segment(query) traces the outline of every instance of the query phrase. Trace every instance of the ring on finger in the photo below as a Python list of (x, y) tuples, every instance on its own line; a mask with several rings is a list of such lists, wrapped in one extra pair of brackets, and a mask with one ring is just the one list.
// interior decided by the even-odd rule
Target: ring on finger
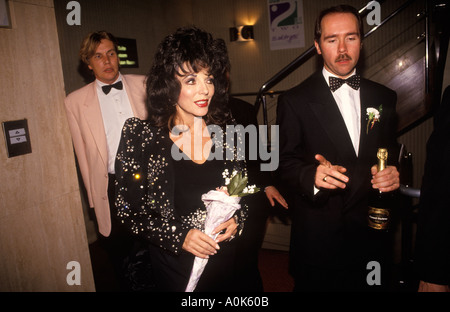
[(326, 175), (323, 179), (324, 182), (327, 182), (327, 179), (328, 175)]

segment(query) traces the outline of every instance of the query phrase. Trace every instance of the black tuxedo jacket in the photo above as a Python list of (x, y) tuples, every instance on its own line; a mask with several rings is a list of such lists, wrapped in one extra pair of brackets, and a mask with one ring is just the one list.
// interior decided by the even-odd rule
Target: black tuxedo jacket
[[(365, 239), (367, 230), (367, 202), (368, 194), (371, 189), (371, 178), (370, 167), (377, 163), (377, 148), (387, 147), (389, 152), (388, 164), (394, 164), (398, 157), (398, 145), (396, 141), (396, 125), (395, 108), (397, 96), (395, 92), (379, 84), (365, 79), (361, 79), (360, 95), (361, 103), (361, 130), (359, 156), (356, 155), (343, 118), (321, 71), (318, 71), (302, 83), (279, 96), (277, 111), (277, 123), (280, 128), (280, 156), (279, 177), (286, 185), (291, 193), (289, 206), (292, 214), (291, 252), (291, 272), (295, 275), (296, 269), (303, 263), (317, 267), (338, 268), (360, 261), (367, 243)], [(318, 163), (314, 158), (316, 154), (321, 154), (334, 165), (345, 166), (349, 180), (344, 190), (322, 190), (314, 196), (314, 177)], [(366, 109), (370, 107), (379, 109), (382, 104), (382, 110), (380, 120), (367, 130)]]
[(444, 285), (450, 285), (450, 200), (449, 198), (450, 184), (450, 86), (449, 85), (444, 92), (442, 103), (435, 117), (434, 129), (427, 143), (427, 156), (421, 190), (416, 244), (415, 249), (416, 257), (415, 261), (420, 279), (427, 282)]

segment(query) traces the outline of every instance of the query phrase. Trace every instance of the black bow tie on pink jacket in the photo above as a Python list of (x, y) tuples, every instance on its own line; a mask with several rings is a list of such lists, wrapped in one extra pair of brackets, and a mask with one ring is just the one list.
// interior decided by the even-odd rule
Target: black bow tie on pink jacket
[(102, 89), (105, 94), (108, 94), (110, 92), (112, 88), (117, 88), (115, 89), (122, 90), (123, 88), (123, 86), (122, 81), (120, 81), (114, 84), (102, 86)]

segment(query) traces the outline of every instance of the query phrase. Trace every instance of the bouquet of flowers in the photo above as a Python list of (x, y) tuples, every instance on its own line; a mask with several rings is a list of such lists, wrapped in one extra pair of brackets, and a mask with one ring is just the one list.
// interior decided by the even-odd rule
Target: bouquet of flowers
[[(259, 192), (259, 188), (255, 186), (247, 186), (248, 181), (248, 177), (240, 172), (234, 171), (230, 177), (227, 169), (224, 170), (223, 175), (225, 182), (225, 186), (202, 195), (202, 200), (206, 207), (207, 212), (205, 222), (205, 233), (214, 239), (216, 238), (218, 234), (212, 235), (213, 230), (222, 223), (230, 219), (241, 206), (239, 204), (241, 197)], [(195, 257), (193, 266), (188, 284), (185, 291), (190, 292), (194, 291), (208, 261), (208, 259), (206, 259)]]

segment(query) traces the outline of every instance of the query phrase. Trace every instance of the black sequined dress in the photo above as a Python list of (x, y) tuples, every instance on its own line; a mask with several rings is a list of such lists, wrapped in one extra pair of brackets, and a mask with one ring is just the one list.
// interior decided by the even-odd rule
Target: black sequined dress
[[(223, 161), (217, 160), (210, 160), (202, 164), (198, 164), (188, 159), (183, 159), (178, 161), (174, 161), (175, 195), (174, 201), (176, 213), (182, 216), (194, 213), (200, 208), (204, 207), (201, 196), (211, 190), (223, 185), (222, 173), (224, 169)], [(183, 251), (178, 255), (168, 253), (157, 247), (152, 247), (154, 257), (152, 262), (156, 279), (163, 289), (171, 291), (184, 291), (188, 282), (194, 259), (193, 255), (187, 252)], [(234, 242), (223, 242), (220, 249), (216, 255), (211, 256), (199, 281), (196, 291), (231, 291), (229, 287), (233, 285), (234, 246)]]
[[(183, 250), (182, 245), (189, 230), (194, 228), (202, 229), (206, 213), (205, 207), (201, 199), (201, 195), (224, 184), (222, 174), (226, 168), (230, 173), (234, 170), (245, 171), (245, 162), (236, 160), (218, 159), (209, 160), (202, 164), (196, 164), (191, 159), (174, 160), (172, 154), (174, 146), (180, 152), (170, 139), (168, 132), (152, 127), (147, 123), (136, 118), (130, 118), (125, 123), (117, 155), (116, 166), (116, 198), (117, 218), (133, 233), (149, 242), (150, 256), (156, 291), (184, 291), (188, 282), (194, 259), (193, 255)], [(229, 242), (222, 242), (216, 255), (211, 256), (195, 291), (232, 291), (234, 286), (235, 240)], [(237, 211), (239, 233), (242, 229), (247, 213), (245, 201), (241, 201), (241, 208)], [(214, 144), (213, 150), (219, 145)]]

